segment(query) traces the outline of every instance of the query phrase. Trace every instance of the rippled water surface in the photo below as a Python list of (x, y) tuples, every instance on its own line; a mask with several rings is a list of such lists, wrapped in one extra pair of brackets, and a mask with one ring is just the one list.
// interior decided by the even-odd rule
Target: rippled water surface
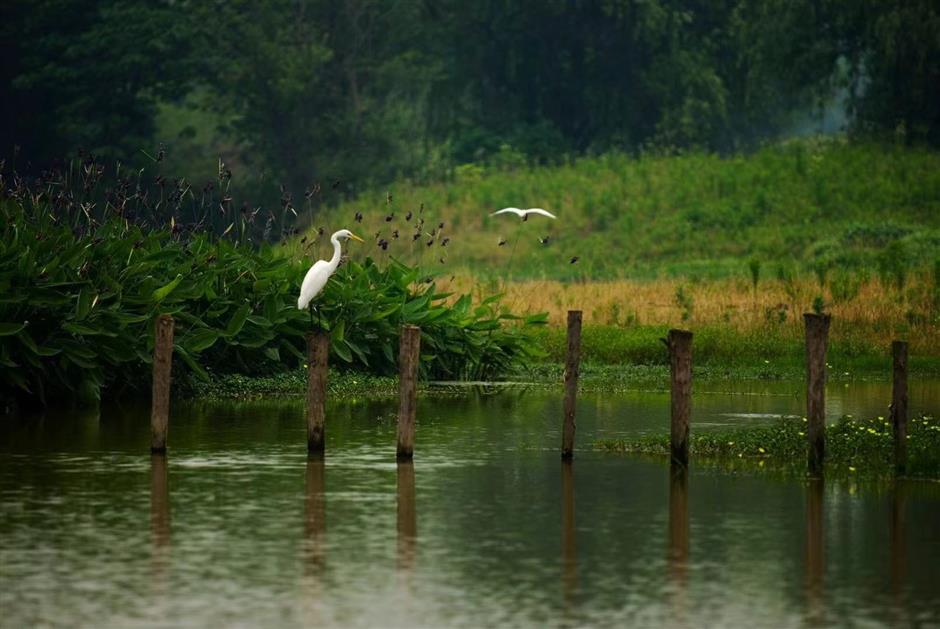
[[(152, 625), (225, 626), (577, 626), (939, 626), (940, 618), (940, 485), (921, 481), (869, 486), (844, 481), (821, 483), (733, 475), (694, 466), (687, 476), (671, 476), (666, 463), (592, 451), (587, 446), (596, 439), (667, 428), (668, 394), (656, 391), (580, 397), (576, 460), (571, 467), (559, 462), (561, 392), (514, 389), (420, 400), (417, 453), (413, 465), (396, 465), (394, 454), (396, 400), (332, 400), (329, 406), (326, 461), (306, 458), (302, 403), (294, 401), (174, 405), (167, 458), (149, 456), (149, 409), (133, 407), (0, 419), (0, 625), (125, 626)], [(693, 431), (802, 413), (801, 383), (700, 384), (694, 390)], [(828, 415), (886, 416), (890, 389), (881, 383), (830, 386)], [(912, 383), (911, 411), (939, 414), (940, 381)]]

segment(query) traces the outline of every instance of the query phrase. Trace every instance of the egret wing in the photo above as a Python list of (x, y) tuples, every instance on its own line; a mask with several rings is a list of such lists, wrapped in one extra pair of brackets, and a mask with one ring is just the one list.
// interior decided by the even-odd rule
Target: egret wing
[(298, 308), (302, 310), (307, 307), (312, 299), (323, 289), (332, 273), (329, 262), (323, 260), (319, 260), (309, 269), (303, 280), (298, 301)]
[(525, 214), (521, 209), (513, 207), (509, 207), (493, 212), (490, 216), (495, 215), (507, 213), (512, 213), (517, 215), (521, 217)]
[(525, 209), (525, 214), (536, 214), (545, 216), (554, 219), (558, 218), (551, 213), (541, 208), (531, 208), (526, 210)]

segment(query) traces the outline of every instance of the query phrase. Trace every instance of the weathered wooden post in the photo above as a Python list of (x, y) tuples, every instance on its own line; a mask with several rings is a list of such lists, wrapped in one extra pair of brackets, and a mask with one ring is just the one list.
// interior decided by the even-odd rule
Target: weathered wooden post
[(414, 453), (415, 431), (415, 421), (417, 398), (417, 381), (420, 356), (420, 328), (412, 325), (403, 325), (401, 331), (399, 362), (400, 370), (400, 401), (397, 430), (397, 459), (411, 459)]
[(807, 397), (807, 410), (808, 468), (810, 473), (815, 475), (822, 472), (825, 455), (825, 396), (827, 337), (831, 316), (826, 314), (804, 313), (806, 353)]
[(329, 336), (324, 330), (306, 335), (308, 360), (308, 377), (306, 401), (307, 411), (307, 445), (308, 453), (321, 454), (325, 452), (325, 402), (326, 398), (329, 344)]
[(665, 340), (670, 356), (671, 390), (671, 458), (673, 463), (686, 467), (689, 461), (689, 426), (691, 406), (692, 360), (692, 332), (683, 330), (670, 329)]
[(907, 370), (908, 346), (906, 342), (900, 341), (893, 341), (892, 345), (893, 365), (893, 381), (892, 400), (890, 410), (890, 417), (893, 427), (895, 466), (897, 474), (904, 474), (906, 470), (906, 449), (908, 395), (907, 388)]
[(153, 368), (151, 420), (151, 453), (164, 453), (166, 450), (170, 396), (171, 374), (173, 347), (174, 321), (172, 315), (164, 314), (158, 316), (155, 325)]
[(567, 348), (566, 363), (564, 375), (565, 390), (562, 451), (561, 455), (563, 460), (572, 460), (576, 427), (575, 422), (576, 402), (580, 357), (580, 344), (582, 312), (571, 309), (568, 313), (567, 324)]

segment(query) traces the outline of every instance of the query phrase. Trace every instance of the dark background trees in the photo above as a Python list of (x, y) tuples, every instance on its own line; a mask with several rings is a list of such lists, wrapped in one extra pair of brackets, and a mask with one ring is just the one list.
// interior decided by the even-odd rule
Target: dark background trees
[(76, 3), (59, 0), (13, 0), (4, 4), (0, 40), (0, 153), (11, 160), (17, 145), (16, 168), (33, 172), (80, 148), (131, 163), (145, 163), (163, 142), (173, 171), (195, 179), (214, 176), (218, 154), (260, 196), (280, 194), (279, 185), (298, 196), (318, 181), (343, 194), (403, 177), (431, 179), (443, 176), (455, 165), (509, 156), (516, 162), (544, 163), (591, 151), (700, 148), (719, 151), (743, 150), (797, 128), (828, 108), (837, 110), (851, 133), (886, 134), (906, 142), (940, 144), (940, 8), (930, 0), (486, 0), (474, 1), (293, 0), (212, 2), (123, 0)]

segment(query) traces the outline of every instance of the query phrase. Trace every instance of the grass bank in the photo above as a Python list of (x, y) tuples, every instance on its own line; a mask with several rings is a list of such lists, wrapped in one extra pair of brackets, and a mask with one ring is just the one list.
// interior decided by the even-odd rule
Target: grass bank
[[(732, 470), (760, 468), (802, 476), (806, 467), (806, 422), (802, 419), (784, 419), (771, 426), (748, 427), (693, 433), (690, 439), (690, 457), (694, 461), (725, 466)], [(893, 439), (891, 426), (884, 416), (864, 419), (845, 416), (826, 429), (826, 470), (838, 474), (876, 477), (893, 475)], [(910, 418), (908, 426), (908, 454), (907, 475), (913, 477), (940, 478), (940, 425), (932, 416)], [(597, 441), (594, 446), (600, 450), (663, 457), (669, 457), (669, 434), (640, 436), (631, 439)]]
[[(668, 327), (684, 327), (696, 332), (696, 361), (732, 367), (766, 360), (800, 362), (802, 353), (802, 313), (820, 306), (832, 314), (831, 355), (859, 362), (878, 363), (893, 339), (908, 339), (914, 364), (940, 358), (940, 154), (922, 149), (830, 139), (789, 141), (748, 154), (725, 157), (698, 153), (632, 156), (613, 154), (577, 160), (564, 166), (496, 171), (474, 166), (463, 168), (453, 181), (424, 187), (405, 183), (357, 199), (315, 217), (314, 226), (353, 226), (372, 241), (353, 255), (401, 258), (429, 273), (437, 272), (442, 288), (479, 297), (502, 292), (502, 307), (529, 313), (547, 312), (550, 328), (540, 333), (540, 342), (552, 361), (560, 361), (566, 310), (583, 310), (585, 358), (603, 364), (660, 363), (664, 356), (657, 341)], [(558, 214), (558, 221), (536, 216), (524, 223), (513, 217), (488, 215), (493, 209), (508, 205), (544, 207)], [(298, 254), (323, 249), (325, 237), (312, 230), (287, 248)]]
[[(342, 226), (360, 229), (373, 243), (363, 254), (395, 256), (443, 273), (470, 276), (476, 279), (545, 278), (567, 281), (622, 279), (750, 277), (750, 261), (757, 261), (761, 278), (781, 273), (829, 276), (865, 269), (890, 279), (933, 264), (940, 248), (940, 154), (924, 149), (829, 139), (792, 141), (768, 146), (753, 153), (725, 157), (702, 153), (633, 156), (614, 154), (578, 159), (564, 166), (494, 170), (474, 165), (459, 168), (453, 180), (421, 187), (405, 182), (364, 195), (315, 216), (303, 246), (318, 248), (317, 227), (324, 226), (326, 235)], [(489, 216), (491, 211), (506, 206), (546, 208), (559, 216), (557, 221), (536, 216), (523, 224), (513, 216)]]

